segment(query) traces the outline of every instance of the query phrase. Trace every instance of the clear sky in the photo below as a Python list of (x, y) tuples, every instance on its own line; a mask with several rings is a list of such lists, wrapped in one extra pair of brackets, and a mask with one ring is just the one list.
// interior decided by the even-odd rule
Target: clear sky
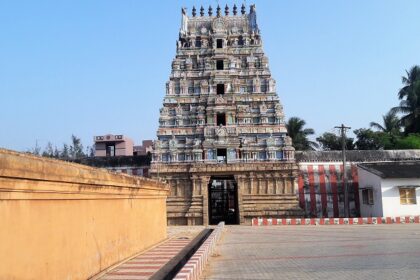
[[(36, 140), (42, 148), (49, 141), (58, 146), (70, 141), (71, 133), (81, 137), (84, 145), (92, 145), (94, 135), (112, 134), (125, 134), (138, 143), (143, 139), (154, 139), (158, 123), (159, 112), (174, 55), (179, 28), (181, 6), (187, 6), (190, 13), (192, 5), (217, 5), (217, 1), (89, 1), (79, 0), (57, 1), (4, 1), (0, 5), (0, 147), (18, 150), (25, 150), (35, 146)], [(328, 0), (257, 0), (246, 2), (256, 4), (258, 21), (273, 77), (277, 80), (278, 95), (284, 106), (286, 117), (297, 116), (306, 120), (308, 127), (314, 128), (317, 134), (333, 130), (334, 126), (344, 123), (354, 128), (367, 127), (370, 121), (379, 121), (389, 108), (398, 104), (397, 92), (401, 85), (401, 76), (412, 66), (420, 63), (420, 0), (351, 0), (346, 1)], [(218, 1), (222, 5), (236, 3), (240, 5), (241, 1)]]

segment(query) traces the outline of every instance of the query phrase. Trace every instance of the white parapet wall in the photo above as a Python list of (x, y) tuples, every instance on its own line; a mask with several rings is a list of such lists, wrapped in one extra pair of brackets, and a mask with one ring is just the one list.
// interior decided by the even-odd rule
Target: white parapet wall
[(211, 255), (215, 251), (216, 244), (219, 239), (224, 228), (224, 222), (220, 222), (203, 244), (200, 247), (196, 252), (184, 266), (179, 273), (175, 276), (174, 280), (196, 280), (200, 279), (200, 277)]
[(276, 218), (254, 218), (252, 221), (252, 226), (266, 226), (303, 225), (352, 225), (375, 224), (403, 224), (420, 223), (420, 216), (406, 216), (402, 217), (376, 217), (354, 218), (292, 218), (288, 219)]

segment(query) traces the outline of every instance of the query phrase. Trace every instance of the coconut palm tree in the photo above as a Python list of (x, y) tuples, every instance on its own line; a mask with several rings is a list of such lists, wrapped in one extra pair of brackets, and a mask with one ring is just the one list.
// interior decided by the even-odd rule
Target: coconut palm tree
[(297, 117), (291, 117), (286, 124), (286, 127), (288, 131), (288, 135), (292, 138), (293, 144), (296, 150), (315, 150), (318, 146), (317, 142), (309, 141), (308, 136), (315, 134), (315, 131), (311, 128), (305, 128), (303, 127), (307, 124), (304, 120)]
[(371, 122), (369, 126), (379, 131), (384, 132), (390, 134), (399, 134), (401, 131), (401, 125), (400, 120), (396, 114), (397, 113), (392, 110), (391, 109), (388, 113), (382, 116), (383, 120), (383, 125), (380, 124), (376, 122)]
[(407, 75), (402, 77), (402, 82), (405, 86), (398, 91), (398, 96), (400, 100), (400, 105), (391, 109), (395, 113), (400, 113), (404, 115), (400, 119), (402, 127), (403, 125), (405, 134), (412, 133), (420, 133), (420, 66), (415, 65), (409, 71), (405, 71)]

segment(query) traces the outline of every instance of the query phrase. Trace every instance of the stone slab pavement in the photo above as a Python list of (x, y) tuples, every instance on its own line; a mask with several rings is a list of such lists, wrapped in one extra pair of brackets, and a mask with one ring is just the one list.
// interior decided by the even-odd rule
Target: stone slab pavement
[(349, 279), (353, 280), (362, 279), (420, 279), (420, 224), (394, 224), (393, 225), (319, 226), (275, 226), (267, 227), (227, 226), (225, 231), (201, 279), (332, 279)]

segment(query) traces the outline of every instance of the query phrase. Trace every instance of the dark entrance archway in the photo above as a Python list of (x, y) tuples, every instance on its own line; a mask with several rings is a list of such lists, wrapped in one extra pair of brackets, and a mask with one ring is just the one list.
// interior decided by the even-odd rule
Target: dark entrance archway
[(238, 197), (237, 184), (233, 176), (212, 176), (210, 180), (208, 188), (209, 200), (209, 224), (217, 224), (223, 220), (226, 224), (239, 224)]

